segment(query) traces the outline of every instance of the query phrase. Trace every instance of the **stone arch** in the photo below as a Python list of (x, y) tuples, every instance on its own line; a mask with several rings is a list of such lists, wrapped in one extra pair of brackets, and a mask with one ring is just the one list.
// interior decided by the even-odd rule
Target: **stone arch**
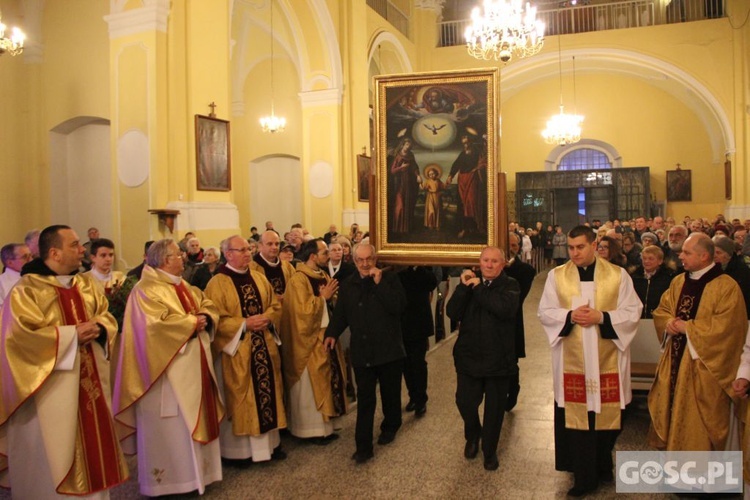
[[(629, 50), (606, 48), (582, 48), (562, 51), (562, 59), (576, 58), (576, 71), (580, 73), (601, 72), (624, 75), (642, 80), (650, 85), (668, 92), (694, 112), (703, 125), (708, 137), (712, 150), (713, 162), (723, 162), (726, 154), (735, 152), (735, 142), (733, 129), (728, 114), (711, 90), (687, 71), (663, 59)], [(558, 53), (549, 53), (522, 60), (502, 70), (501, 83), (504, 94), (502, 98), (507, 99), (522, 89), (538, 81), (558, 75)]]
[(566, 146), (554, 146), (545, 160), (545, 171), (556, 171), (561, 160), (564, 156), (572, 151), (579, 149), (594, 149), (603, 153), (609, 158), (613, 168), (617, 168), (622, 167), (622, 158), (616, 148), (610, 144), (602, 141), (591, 139), (582, 139), (574, 144)]

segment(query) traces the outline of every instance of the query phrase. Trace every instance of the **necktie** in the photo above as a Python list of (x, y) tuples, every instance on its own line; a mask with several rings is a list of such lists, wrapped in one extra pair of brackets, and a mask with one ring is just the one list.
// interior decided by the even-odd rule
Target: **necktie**
[(485, 280), (484, 283), (485, 286), (488, 287), (489, 287), (491, 282), (489, 280)]

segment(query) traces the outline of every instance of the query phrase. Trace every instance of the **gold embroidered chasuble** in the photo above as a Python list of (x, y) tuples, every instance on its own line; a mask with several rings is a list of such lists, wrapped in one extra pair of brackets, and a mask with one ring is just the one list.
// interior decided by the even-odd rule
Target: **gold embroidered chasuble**
[(167, 377), (195, 442), (206, 443), (218, 438), (219, 421), (224, 417), (224, 407), (220, 398), (212, 361), (209, 333), (204, 330), (196, 332), (197, 314), (207, 314), (214, 326), (218, 324), (218, 311), (212, 302), (197, 287), (192, 287), (183, 280), (176, 287), (168, 275), (145, 265), (142, 277), (130, 294), (124, 316), (123, 330), (119, 347), (117, 374), (113, 391), (113, 403), (117, 421), (127, 427), (120, 439), (132, 436), (136, 430), (136, 403), (162, 375)]
[[(273, 377), (273, 388), (265, 387), (270, 379), (262, 368), (251, 373), (253, 349), (252, 343), (259, 340), (246, 331), (233, 356), (222, 351), (234, 339), (245, 320), (237, 290), (232, 280), (228, 275), (220, 273), (213, 277), (206, 288), (206, 294), (214, 303), (218, 309), (220, 317), (217, 333), (213, 342), (214, 353), (221, 358), (227, 414), (232, 423), (232, 432), (236, 435), (258, 436), (272, 429), (260, 430), (271, 424), (271, 420), (276, 419), (276, 428), (287, 428), (281, 367), (282, 362), (278, 347), (270, 330), (266, 329), (262, 333), (269, 359), (263, 361), (270, 362)], [(262, 306), (262, 314), (270, 319), (274, 325), (279, 326), (281, 314), (281, 304), (270, 283), (261, 272), (249, 271), (255, 286), (244, 291), (249, 294), (254, 294), (257, 288), (260, 297), (242, 297), (250, 301), (258, 300)], [(256, 400), (256, 388), (263, 392), (262, 401)], [(261, 387), (253, 387), (253, 376)]]
[[(285, 288), (294, 274), (295, 270), (294, 266), (288, 262), (279, 260), (279, 264), (281, 267), (281, 274), (283, 277), (283, 282), (281, 279), (274, 277), (269, 277), (266, 272), (264, 266), (259, 263), (262, 258), (259, 254), (250, 262), (250, 270), (258, 272), (264, 275), (270, 282), (277, 295), (283, 296), (285, 293)], [(276, 324), (277, 328), (280, 325)]]
[(110, 402), (109, 362), (101, 345), (95, 341), (80, 345), (71, 370), (55, 369), (56, 365), (69, 350), (76, 334), (63, 336), (60, 327), (92, 320), (106, 330), (108, 351), (112, 347), (117, 331), (116, 320), (107, 312), (108, 302), (91, 278), (79, 275), (72, 277), (69, 287), (64, 287), (55, 275), (27, 274), (18, 283), (7, 299), (0, 317), (2, 345), (0, 360), (0, 451), (0, 483), (8, 486), (6, 435), (11, 418), (27, 401), (35, 407), (32, 412), (38, 420), (53, 482), (58, 494), (89, 495), (112, 487), (127, 480), (129, 473), (115, 433)]
[[(599, 375), (598, 380), (586, 378), (584, 332), (580, 325), (575, 325), (567, 337), (563, 338), (563, 378), (565, 398), (565, 409), (566, 427), (571, 429), (588, 430), (588, 399), (599, 398), (601, 403), (601, 412), (596, 414), (595, 423), (595, 430), (612, 430), (621, 428), (620, 378), (618, 360), (618, 349), (612, 340), (603, 339), (599, 333), (599, 326), (595, 327), (597, 336)], [(617, 309), (621, 276), (620, 268), (597, 257), (594, 273), (594, 281), (595, 287), (593, 308), (600, 311), (613, 311)], [(571, 310), (577, 307), (574, 303), (574, 299), (581, 296), (581, 283), (577, 266), (570, 261), (554, 270), (557, 293), (562, 308)]]
[(317, 408), (327, 422), (328, 417), (342, 416), (346, 411), (346, 398), (344, 394), (346, 383), (343, 357), (340, 348), (327, 352), (323, 346), (326, 325), (322, 325), (326, 300), (313, 290), (312, 280), (320, 285), (330, 282), (330, 277), (322, 271), (316, 271), (301, 262), (297, 267), (297, 271), (288, 282), (286, 290), (281, 324), (282, 352), (285, 384), (288, 390), (298, 382), (306, 367), (308, 370)]
[[(697, 356), (695, 360), (686, 346), (678, 365), (673, 367), (670, 349), (665, 349), (658, 364), (656, 376), (648, 398), (648, 404), (652, 422), (649, 432), (649, 444), (657, 449), (707, 451), (724, 449), (729, 433), (730, 403), (734, 395), (731, 385), (736, 375), (748, 327), (747, 314), (740, 288), (732, 278), (726, 275), (720, 275), (707, 283), (703, 290), (695, 317), (687, 321), (686, 334)], [(657, 309), (653, 311), (654, 325), (660, 340), (664, 337), (667, 323), (679, 313), (681, 292), (688, 273), (683, 273), (674, 278), (669, 289), (665, 292)], [(670, 382), (673, 371), (676, 377), (674, 396), (670, 395)]]

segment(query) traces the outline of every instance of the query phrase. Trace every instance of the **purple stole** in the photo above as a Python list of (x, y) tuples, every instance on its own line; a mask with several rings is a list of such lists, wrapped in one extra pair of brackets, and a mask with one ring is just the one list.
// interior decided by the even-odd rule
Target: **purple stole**
[[(253, 382), (252, 386), (254, 393), (261, 434), (278, 428), (277, 400), (274, 370), (263, 331), (246, 331), (250, 338), (250, 347), (251, 351), (249, 372)], [(249, 270), (244, 273), (237, 273), (222, 264), (216, 274), (223, 274), (231, 279), (239, 298), (243, 318), (263, 313), (263, 306), (259, 289), (250, 274)], [(281, 266), (277, 267), (281, 273)]]
[(258, 254), (254, 257), (254, 261), (262, 267), (266, 277), (271, 284), (276, 295), (283, 295), (286, 287), (286, 281), (284, 276), (282, 263), (279, 258), (279, 264), (276, 266), (271, 266), (262, 258), (260, 254)]
[[(675, 317), (686, 321), (694, 319), (697, 313), (703, 291), (708, 283), (723, 273), (722, 268), (715, 264), (714, 267), (704, 274), (700, 279), (696, 280), (690, 279), (689, 274), (686, 274), (684, 283), (678, 301)], [(671, 362), (670, 385), (670, 402), (673, 398), (680, 364), (687, 342), (687, 336), (684, 334), (673, 335), (669, 344)]]

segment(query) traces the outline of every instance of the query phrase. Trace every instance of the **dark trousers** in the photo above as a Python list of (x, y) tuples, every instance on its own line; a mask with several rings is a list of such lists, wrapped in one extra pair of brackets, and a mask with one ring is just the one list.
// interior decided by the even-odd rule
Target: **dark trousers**
[(373, 447), (373, 429), (376, 404), (376, 384), (380, 384), (381, 401), (384, 418), (380, 427), (381, 431), (396, 433), (401, 425), (401, 381), (403, 370), (403, 359), (372, 367), (354, 367), (354, 371), (357, 388), (357, 398), (358, 402), (355, 435), (356, 448), (358, 452), (371, 452)]
[(408, 391), (410, 400), (419, 408), (425, 405), (428, 399), (427, 393), (428, 373), (426, 358), (426, 354), (429, 342), (425, 337), (424, 339), (404, 341), (406, 356), (404, 364), (404, 378)]
[(554, 408), (555, 454), (556, 470), (562, 471), (573, 472), (575, 480), (575, 486), (586, 489), (593, 489), (597, 487), (600, 474), (611, 474), (613, 469), (612, 452), (617, 438), (622, 430), (595, 430), (595, 412), (588, 412), (589, 424), (589, 430), (574, 430), (565, 428), (565, 409), (558, 407), (556, 402)]
[[(456, 404), (464, 422), (465, 432), (465, 437), (467, 441), (481, 438), (482, 449), (485, 456), (490, 456), (496, 452), (503, 422), (509, 381), (509, 377), (490, 377), (478, 378), (458, 373), (457, 378)], [(484, 398), (484, 409), (483, 426), (480, 422), (478, 408)]]
[[(513, 375), (509, 376), (509, 385), (507, 403), (515, 406), (520, 392), (520, 370)], [(519, 360), (516, 358), (516, 362)]]

